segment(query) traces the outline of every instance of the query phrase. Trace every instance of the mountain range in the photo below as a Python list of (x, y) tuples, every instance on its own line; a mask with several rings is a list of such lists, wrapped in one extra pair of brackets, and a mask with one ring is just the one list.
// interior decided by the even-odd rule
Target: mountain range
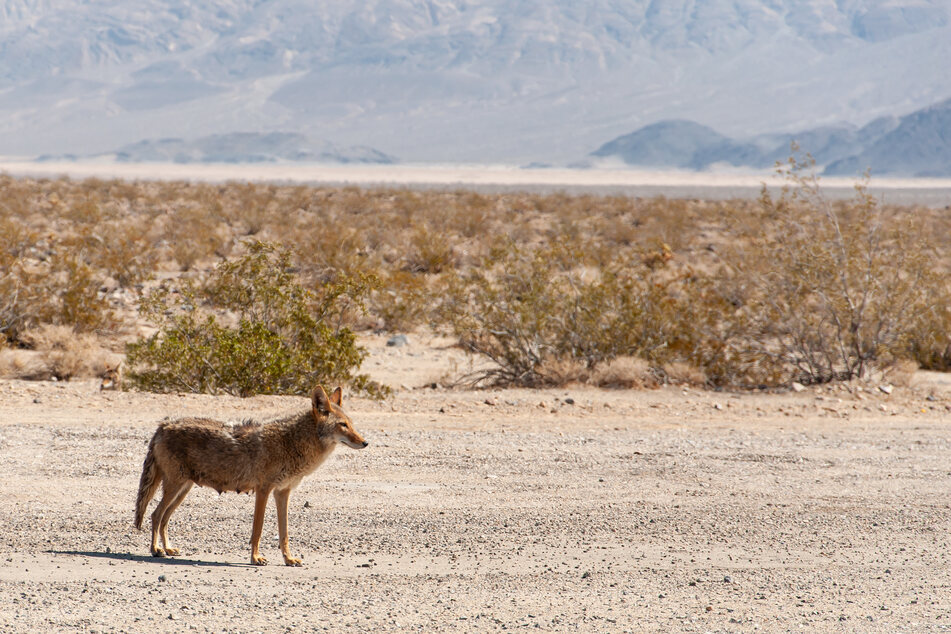
[[(357, 163), (390, 164), (398, 161), (394, 158), (372, 148), (362, 146), (340, 147), (321, 141), (316, 141), (302, 134), (285, 132), (257, 133), (245, 132), (211, 135), (191, 140), (176, 138), (147, 139), (121, 147), (104, 155), (119, 162), (224, 163), (248, 163), (290, 161), (317, 163)], [(39, 161), (90, 158), (102, 158), (96, 155), (44, 155), (37, 157)]]
[[(0, 0), (0, 156), (121, 154), (130, 158), (169, 155), (181, 160), (336, 160), (334, 156), (418, 162), (571, 163), (629, 132), (669, 135), (672, 120), (683, 134), (675, 142), (689, 147), (726, 142), (753, 156), (769, 155), (788, 138), (810, 130), (819, 149), (800, 139), (803, 148), (830, 158), (826, 169), (892, 171), (895, 148), (904, 152), (900, 170), (929, 174), (949, 131), (931, 127), (951, 92), (951, 5), (945, 0), (704, 0), (337, 0), (329, 4), (303, 0)], [(708, 159), (694, 155), (687, 164), (705, 165)], [(923, 140), (930, 143), (927, 153), (914, 153)]]
[(793, 155), (794, 146), (811, 155), (826, 175), (859, 176), (867, 170), (872, 174), (914, 177), (934, 177), (951, 176), (951, 99), (903, 117), (881, 117), (860, 128), (846, 125), (821, 127), (788, 134), (766, 134), (747, 139), (732, 139), (693, 121), (667, 120), (652, 124), (610, 141), (591, 153), (592, 157), (618, 159), (626, 165), (654, 168), (672, 168), (701, 171), (725, 166), (761, 169), (771, 167)]

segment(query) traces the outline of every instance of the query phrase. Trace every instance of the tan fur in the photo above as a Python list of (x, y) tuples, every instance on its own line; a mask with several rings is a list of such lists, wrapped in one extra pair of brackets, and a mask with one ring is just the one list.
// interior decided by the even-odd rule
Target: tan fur
[(368, 444), (354, 428), (351, 420), (341, 408), (342, 389), (338, 386), (329, 398), (320, 385), (313, 392), (312, 409), (265, 424), (249, 422), (234, 427), (207, 418), (185, 418), (161, 423), (151, 440), (143, 467), (136, 504), (135, 526), (140, 529), (148, 505), (161, 483), (164, 495), (152, 514), (151, 553), (157, 557), (178, 554), (178, 550), (169, 546), (167, 529), (170, 517), (194, 484), (210, 487), (218, 491), (256, 492), (251, 541), (251, 559), (253, 564), (264, 565), (268, 562), (258, 551), (267, 499), (273, 493), (277, 512), (280, 546), (286, 566), (300, 566), (302, 561), (290, 555), (287, 530), (287, 511), (290, 492), (307, 475), (316, 469), (330, 454), (339, 441), (359, 450)]
[(121, 362), (111, 367), (107, 367), (100, 375), (101, 380), (100, 387), (100, 391), (107, 390), (120, 390), (121, 388), (122, 377)]

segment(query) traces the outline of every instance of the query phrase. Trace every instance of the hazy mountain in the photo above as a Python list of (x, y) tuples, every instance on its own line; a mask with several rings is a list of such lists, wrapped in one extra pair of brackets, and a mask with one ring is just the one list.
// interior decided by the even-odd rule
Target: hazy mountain
[(123, 162), (144, 162), (157, 161), (183, 163), (202, 162), (258, 162), (293, 161), (347, 163), (395, 163), (396, 159), (372, 148), (362, 146), (338, 147), (328, 143), (314, 142), (303, 134), (274, 132), (270, 133), (235, 133), (202, 137), (190, 142), (175, 138), (143, 141), (128, 145), (116, 151), (116, 159)]
[(689, 121), (661, 121), (647, 126), (635, 132), (610, 141), (591, 154), (597, 157), (617, 157), (627, 164), (648, 167), (664, 167), (701, 170), (715, 163), (728, 163), (734, 165), (758, 165), (764, 161), (763, 153), (753, 144), (736, 142), (705, 126)]
[(905, 176), (930, 177), (951, 177), (951, 99), (931, 107), (902, 117), (897, 127), (878, 137), (858, 154), (829, 164), (824, 173), (838, 175), (854, 175), (869, 169), (872, 174), (891, 174)]
[(593, 152), (590, 156), (616, 159), (631, 166), (679, 168), (703, 171), (720, 164), (758, 169), (769, 168), (789, 157), (793, 142), (803, 151), (811, 154), (828, 175), (860, 176), (868, 169), (874, 175), (930, 177), (951, 177), (951, 99), (900, 118), (882, 117), (859, 129), (849, 126), (823, 127), (794, 133), (761, 135), (745, 140), (728, 138), (707, 127), (688, 121), (662, 121), (609, 141)]
[(862, 126), (882, 116), (901, 116), (951, 97), (951, 5), (945, 0), (689, 0), (524, 0), (341, 0), (324, 4), (301, 0), (85, 0), (0, 0), (0, 154), (24, 155), (107, 152), (146, 139), (199, 139), (215, 135), (292, 131), (342, 147), (366, 146), (412, 161), (565, 162), (583, 155), (604, 141), (663, 120), (692, 120), (731, 138), (753, 138), (767, 133), (838, 128), (846, 122)]

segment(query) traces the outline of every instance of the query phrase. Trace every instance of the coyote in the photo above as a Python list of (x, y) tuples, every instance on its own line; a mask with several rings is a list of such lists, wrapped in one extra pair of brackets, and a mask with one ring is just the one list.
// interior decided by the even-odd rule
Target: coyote
[(106, 368), (100, 375), (101, 381), (99, 391), (108, 390), (120, 390), (122, 380), (121, 361), (114, 366)]
[[(180, 551), (169, 546), (167, 529), (170, 517), (186, 496), (193, 484), (210, 487), (218, 491), (256, 492), (251, 541), (251, 562), (257, 565), (267, 565), (267, 560), (258, 552), (268, 496), (273, 493), (276, 507), (281, 550), (286, 566), (301, 566), (301, 560), (290, 555), (286, 520), (290, 491), (323, 462), (339, 442), (358, 450), (369, 444), (354, 428), (351, 420), (341, 408), (342, 389), (338, 386), (329, 397), (319, 384), (312, 393), (312, 409), (265, 424), (246, 422), (233, 427), (207, 418), (187, 418), (162, 422), (151, 439), (144, 463), (136, 502), (135, 527), (140, 530), (145, 512), (160, 483), (164, 494), (151, 516), (151, 554), (156, 557), (175, 556)], [(160, 536), (163, 547), (157, 546)]]

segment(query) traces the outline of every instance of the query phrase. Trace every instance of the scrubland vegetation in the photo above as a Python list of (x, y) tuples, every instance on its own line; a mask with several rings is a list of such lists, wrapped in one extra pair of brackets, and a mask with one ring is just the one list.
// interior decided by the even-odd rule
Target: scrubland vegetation
[[(858, 379), (911, 363), (937, 371), (951, 368), (951, 309), (948, 279), (951, 220), (946, 211), (881, 205), (860, 186), (850, 202), (825, 200), (807, 162), (784, 165), (789, 185), (782, 194), (725, 202), (617, 197), (420, 191), (243, 184), (0, 179), (0, 341), (0, 371), (8, 375), (68, 377), (98, 371), (110, 353), (126, 355), (129, 384), (143, 389), (234, 393), (301, 393), (316, 380), (342, 381), (376, 396), (387, 391), (358, 372), (363, 355), (354, 333), (364, 330), (399, 332), (430, 329), (456, 337), (460, 346), (493, 362), (478, 374), (456, 377), (459, 385), (551, 386), (580, 381), (615, 388), (682, 382), (713, 387), (754, 388)], [(75, 348), (100, 351), (75, 355)]]

